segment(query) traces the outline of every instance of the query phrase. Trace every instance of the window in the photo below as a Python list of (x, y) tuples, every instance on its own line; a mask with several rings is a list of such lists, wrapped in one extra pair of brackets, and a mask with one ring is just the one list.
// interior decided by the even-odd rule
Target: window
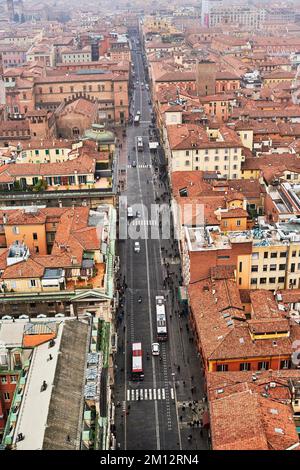
[(219, 156), (215, 156), (214, 159), (215, 161), (219, 161)]
[(185, 162), (185, 166), (189, 166), (190, 163), (189, 160), (186, 160)]
[(12, 231), (14, 234), (19, 234), (19, 227), (15, 226), (13, 226)]
[(292, 251), (292, 257), (296, 257), (297, 253), (296, 251)]
[(286, 265), (284, 264), (279, 264), (279, 270), (285, 270), (286, 269)]
[(264, 252), (264, 258), (267, 259), (268, 257), (268, 252)]
[(215, 166), (214, 168), (215, 170), (219, 170), (219, 166)]
[(17, 382), (17, 376), (16, 375), (12, 375), (11, 377), (10, 375), (10, 383), (14, 384), (15, 383)]
[(237, 220), (236, 223), (237, 226), (240, 226), (241, 225), (241, 221), (239, 220)]
[(63, 87), (61, 86), (59, 87), (60, 93), (63, 93)]
[(274, 284), (276, 283), (276, 278), (272, 277), (273, 278), (269, 278), (269, 283)]
[(228, 223), (225, 219), (224, 223), (224, 227), (227, 227), (228, 225)]
[(207, 156), (205, 156), (204, 160), (207, 161), (209, 161), (209, 157)]
[(38, 238), (38, 237), (37, 233), (33, 233), (33, 240), (37, 240)]
[(285, 281), (285, 277), (279, 277), (278, 280), (279, 283), (284, 283)]
[(265, 370), (269, 369), (269, 362), (267, 361), (261, 361), (263, 362), (259, 362), (258, 365), (258, 370)]
[(55, 154), (58, 155), (59, 155), (60, 152), (59, 149), (55, 149)]
[(228, 364), (219, 364), (221, 365), (217, 365), (217, 371), (221, 372), (228, 371)]
[(265, 273), (268, 269), (268, 265), (263, 265), (263, 270)]
[(251, 272), (258, 272), (258, 265), (253, 265), (251, 268)]
[(257, 278), (252, 278), (251, 281), (251, 285), (257, 285)]
[(189, 156), (189, 152), (190, 151), (186, 150), (186, 156)]
[(280, 369), (289, 369), (290, 367), (290, 360), (281, 360), (280, 363)]
[(291, 272), (294, 273), (295, 271), (295, 263), (292, 263), (291, 266)]
[(254, 252), (253, 254), (252, 252), (252, 259), (259, 259), (259, 253), (258, 252)]
[(287, 257), (287, 253), (285, 252), (280, 252), (280, 257), (282, 258), (286, 258)]
[(250, 363), (246, 362), (244, 363), (240, 363), (240, 371), (247, 371), (251, 370), (251, 366)]
[(277, 252), (271, 252), (271, 258), (277, 258)]
[(242, 262), (239, 262), (239, 272), (242, 272)]
[(36, 287), (36, 280), (35, 279), (31, 279), (30, 282), (30, 287)]
[(195, 160), (196, 161), (198, 162), (199, 161), (199, 157), (196, 157)]
[(264, 277), (262, 278), (260, 278), (260, 284), (266, 284), (267, 279)]
[(4, 395), (4, 400), (7, 401), (11, 400), (10, 399), (10, 393), (8, 392), (4, 392), (3, 397)]
[(270, 271), (276, 271), (277, 269), (277, 265), (275, 264), (270, 264)]
[(5, 376), (1, 377), (1, 382), (2, 384), (6, 384), (7, 382), (7, 378), (8, 377)]

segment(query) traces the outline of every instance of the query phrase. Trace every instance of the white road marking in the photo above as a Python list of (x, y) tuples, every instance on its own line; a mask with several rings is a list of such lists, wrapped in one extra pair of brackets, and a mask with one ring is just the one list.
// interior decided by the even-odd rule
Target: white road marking
[(164, 401), (165, 397), (165, 389), (162, 389), (162, 398)]
[(153, 389), (153, 399), (156, 400), (156, 389)]
[(171, 399), (174, 400), (174, 391), (172, 387), (171, 390)]
[(131, 400), (130, 399), (130, 391), (128, 388), (127, 393), (127, 401)]
[(161, 398), (161, 391), (159, 388), (157, 391), (157, 399), (160, 400)]

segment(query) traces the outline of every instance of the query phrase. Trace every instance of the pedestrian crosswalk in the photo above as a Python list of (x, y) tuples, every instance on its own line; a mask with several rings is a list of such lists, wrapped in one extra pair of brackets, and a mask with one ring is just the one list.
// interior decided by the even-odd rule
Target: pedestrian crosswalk
[[(147, 169), (151, 168), (151, 165), (149, 164), (141, 164), (134, 166), (134, 168), (144, 169), (145, 168), (149, 168)], [(133, 168), (133, 166), (130, 164), (128, 164), (127, 167), (129, 168)]]
[[(127, 389), (127, 401), (153, 400), (166, 400), (166, 392), (165, 388), (143, 388), (141, 389)], [(171, 393), (171, 397), (174, 397), (174, 393), (173, 388), (170, 389)]]
[(128, 224), (135, 226), (139, 225), (148, 226), (157, 226), (158, 224), (159, 223), (155, 220), (147, 220), (139, 219), (135, 219), (131, 221)]

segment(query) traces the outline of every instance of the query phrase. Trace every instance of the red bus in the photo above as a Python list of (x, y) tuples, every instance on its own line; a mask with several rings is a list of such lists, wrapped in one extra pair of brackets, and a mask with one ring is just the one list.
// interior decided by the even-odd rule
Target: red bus
[(142, 355), (142, 346), (141, 342), (134, 342), (136, 343), (132, 343), (132, 368), (131, 375), (132, 381), (140, 381), (144, 380), (143, 366)]

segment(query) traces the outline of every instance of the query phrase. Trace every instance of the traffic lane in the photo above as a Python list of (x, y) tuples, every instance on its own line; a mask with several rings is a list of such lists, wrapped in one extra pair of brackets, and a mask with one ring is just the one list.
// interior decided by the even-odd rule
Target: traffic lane
[(130, 402), (130, 407), (129, 414), (127, 417), (127, 450), (157, 450), (156, 429), (156, 425), (154, 417), (154, 408), (155, 404), (154, 401), (147, 400), (142, 400), (138, 401), (134, 401)]

